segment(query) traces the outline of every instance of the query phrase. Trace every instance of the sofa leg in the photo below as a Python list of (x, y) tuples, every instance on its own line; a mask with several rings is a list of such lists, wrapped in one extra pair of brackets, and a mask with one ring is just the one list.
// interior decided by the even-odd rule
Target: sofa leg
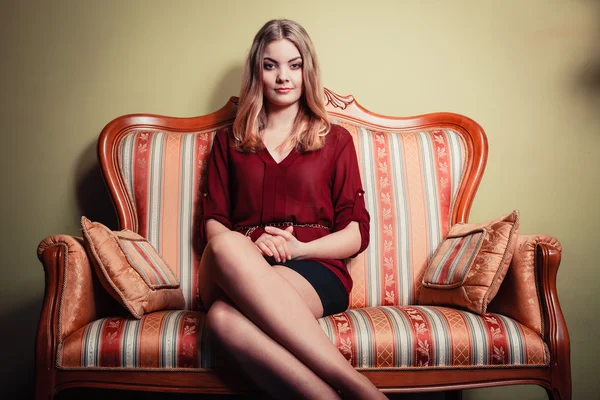
[(54, 391), (53, 389), (45, 388), (38, 386), (37, 386), (35, 390), (35, 400), (53, 400), (54, 396)]
[(545, 387), (549, 400), (571, 400), (572, 396), (572, 385), (569, 359), (561, 364), (553, 364), (552, 376), (549, 387)]
[(564, 388), (552, 387), (554, 388), (545, 388), (547, 393), (548, 397), (549, 400), (571, 400), (571, 390), (564, 390)]
[(36, 375), (35, 382), (35, 391), (34, 400), (53, 400), (56, 393), (54, 385), (54, 375), (52, 370), (47, 374), (40, 374)]
[(462, 391), (460, 390), (456, 390), (454, 391), (449, 391), (445, 392), (445, 400), (462, 400)]

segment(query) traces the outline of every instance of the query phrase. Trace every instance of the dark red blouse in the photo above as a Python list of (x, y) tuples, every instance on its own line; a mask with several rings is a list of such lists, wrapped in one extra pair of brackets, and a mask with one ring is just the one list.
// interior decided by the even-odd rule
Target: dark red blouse
[[(233, 136), (230, 128), (221, 129), (216, 134), (207, 168), (207, 181), (204, 205), (202, 239), (205, 240), (205, 224), (208, 219), (215, 219), (230, 229), (246, 233), (250, 227), (261, 226), (250, 233), (254, 242), (264, 231), (264, 224), (284, 223), (320, 225), (327, 228), (294, 226), (295, 237), (302, 242), (308, 242), (345, 228), (351, 221), (358, 221), (361, 235), (361, 248), (353, 257), (364, 250), (369, 242), (369, 225), (370, 217), (366, 209), (355, 147), (350, 132), (338, 125), (332, 125), (331, 131), (325, 138), (325, 144), (320, 150), (301, 153), (294, 150), (278, 164), (265, 147), (255, 153), (241, 153), (233, 147)], [(352, 289), (352, 280), (343, 260), (329, 259), (315, 259), (331, 270), (337, 275), (348, 292)]]

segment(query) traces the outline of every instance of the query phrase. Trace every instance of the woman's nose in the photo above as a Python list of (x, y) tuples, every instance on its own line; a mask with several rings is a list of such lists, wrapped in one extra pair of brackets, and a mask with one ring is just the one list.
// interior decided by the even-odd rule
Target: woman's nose
[(280, 69), (278, 74), (277, 77), (278, 81), (280, 82), (284, 82), (289, 80), (287, 72), (284, 71), (286, 70)]

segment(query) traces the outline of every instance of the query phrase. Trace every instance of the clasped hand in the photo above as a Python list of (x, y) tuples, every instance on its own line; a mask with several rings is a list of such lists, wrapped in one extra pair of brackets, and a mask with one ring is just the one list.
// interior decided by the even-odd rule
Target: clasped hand
[(277, 262), (282, 262), (300, 257), (305, 243), (299, 241), (293, 234), (293, 226), (289, 226), (282, 230), (271, 226), (266, 226), (265, 231), (254, 243), (263, 256), (271, 257)]

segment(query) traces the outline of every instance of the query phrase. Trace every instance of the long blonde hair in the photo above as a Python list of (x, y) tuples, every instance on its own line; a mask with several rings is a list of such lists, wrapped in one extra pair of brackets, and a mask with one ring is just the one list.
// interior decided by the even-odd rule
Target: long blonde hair
[(292, 144), (299, 151), (311, 151), (319, 149), (323, 146), (325, 136), (329, 131), (331, 127), (325, 108), (324, 91), (322, 86), (318, 61), (313, 43), (304, 28), (295, 21), (282, 19), (269, 21), (259, 30), (254, 39), (245, 64), (242, 80), (238, 111), (233, 127), (236, 149), (243, 152), (253, 152), (263, 147), (262, 138), (262, 133), (266, 125), (267, 117), (264, 104), (262, 74), (264, 51), (269, 43), (276, 40), (287, 39), (296, 46), (303, 60), (303, 92), (301, 97), (299, 110), (294, 122), (291, 134), (281, 147), (286, 148)]

